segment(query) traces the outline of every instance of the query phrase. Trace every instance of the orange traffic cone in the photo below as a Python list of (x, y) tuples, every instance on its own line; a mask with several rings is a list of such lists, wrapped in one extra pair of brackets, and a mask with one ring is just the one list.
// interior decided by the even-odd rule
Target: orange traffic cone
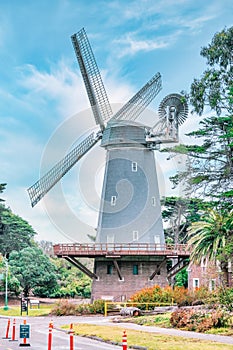
[(123, 331), (122, 342), (122, 350), (127, 350), (127, 335), (125, 330)]
[(70, 350), (74, 350), (74, 336), (73, 325), (71, 322), (70, 327), (69, 333), (70, 335)]

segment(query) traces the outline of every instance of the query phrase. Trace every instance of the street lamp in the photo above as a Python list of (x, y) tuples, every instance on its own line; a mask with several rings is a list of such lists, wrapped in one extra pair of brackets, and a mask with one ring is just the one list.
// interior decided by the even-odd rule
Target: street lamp
[(5, 305), (3, 309), (6, 310), (8, 310), (9, 309), (8, 304), (8, 261), (9, 260), (5, 259), (6, 269), (5, 284)]

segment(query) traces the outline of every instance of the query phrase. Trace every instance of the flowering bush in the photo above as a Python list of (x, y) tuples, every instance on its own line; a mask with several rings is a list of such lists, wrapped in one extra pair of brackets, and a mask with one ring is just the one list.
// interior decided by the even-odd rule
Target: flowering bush
[(208, 312), (205, 310), (196, 310), (193, 308), (189, 309), (185, 308), (182, 308), (175, 311), (171, 314), (170, 322), (173, 327), (179, 328), (183, 328), (187, 330), (192, 331), (204, 332), (212, 328), (217, 328), (224, 327), (228, 326), (230, 321), (231, 317), (230, 313), (220, 310), (215, 310)]
[(197, 304), (203, 304), (205, 300), (209, 299), (209, 291), (205, 288), (200, 288), (194, 291), (191, 291), (182, 287), (177, 287), (173, 288), (169, 286), (162, 288), (156, 284), (155, 286), (142, 289), (130, 297), (131, 302), (147, 303), (152, 302), (163, 304), (161, 303), (167, 303), (171, 304), (172, 302), (177, 303), (178, 306), (185, 306)]
[(67, 300), (62, 300), (55, 304), (55, 305), (51, 311), (51, 313), (57, 316), (75, 315), (76, 313), (76, 305), (73, 303), (71, 303)]
[(171, 314), (170, 322), (173, 327), (180, 328), (185, 328), (189, 330), (195, 330), (194, 328), (194, 324), (195, 318), (193, 317), (194, 315), (194, 310), (192, 309), (187, 310), (182, 308), (183, 309), (179, 309)]
[(164, 303), (171, 303), (172, 301), (172, 291), (171, 287), (161, 288), (160, 286), (156, 285), (152, 287), (145, 288), (137, 292), (129, 298), (133, 302), (147, 303), (149, 302)]

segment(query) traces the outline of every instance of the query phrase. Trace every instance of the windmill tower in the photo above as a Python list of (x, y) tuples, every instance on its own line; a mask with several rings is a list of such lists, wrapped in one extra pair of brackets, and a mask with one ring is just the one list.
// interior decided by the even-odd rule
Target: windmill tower
[[(68, 172), (70, 168), (86, 154), (101, 139), (101, 144), (106, 150), (106, 163), (95, 244), (85, 246), (74, 243), (73, 248), (65, 249), (64, 245), (55, 245), (55, 251), (58, 256), (64, 257), (93, 278), (92, 296), (94, 299), (105, 298), (114, 299), (118, 298), (122, 299), (127, 298), (135, 291), (147, 285), (153, 285), (157, 283), (163, 285), (167, 284), (166, 260), (168, 255), (165, 251), (165, 241), (162, 222), (157, 174), (153, 150), (158, 149), (159, 143), (178, 142), (178, 127), (185, 119), (187, 115), (187, 105), (182, 96), (175, 94), (167, 96), (161, 103), (159, 109), (160, 119), (154, 127), (150, 128), (136, 121), (138, 117), (155, 97), (161, 89), (161, 77), (159, 73), (155, 74), (118, 112), (113, 115), (103, 83), (91, 47), (84, 29), (71, 36), (71, 38), (96, 123), (100, 128), (97, 133), (92, 133), (87, 137), (28, 190), (32, 205), (33, 206)], [(74, 257), (87, 256), (95, 258), (94, 271), (89, 271)]]

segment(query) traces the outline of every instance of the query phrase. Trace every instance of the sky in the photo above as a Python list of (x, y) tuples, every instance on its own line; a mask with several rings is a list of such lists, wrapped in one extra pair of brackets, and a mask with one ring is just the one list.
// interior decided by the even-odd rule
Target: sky
[[(70, 37), (84, 27), (88, 36), (100, 70), (108, 96), (114, 110), (126, 102), (157, 72), (161, 72), (163, 88), (150, 107), (150, 113), (145, 113), (143, 123), (153, 123), (153, 117), (160, 102), (168, 93), (188, 91), (194, 78), (199, 78), (206, 67), (205, 59), (200, 56), (201, 48), (209, 44), (215, 33), (233, 25), (233, 7), (232, 0), (175, 0), (130, 0), (126, 1), (62, 0), (0, 0), (0, 183), (7, 183), (7, 187), (1, 197), (5, 199), (5, 204), (16, 214), (28, 221), (37, 233), (36, 240), (45, 240), (55, 242), (87, 242), (87, 234), (94, 235), (98, 216), (99, 201), (103, 176), (105, 155), (104, 150), (97, 146), (90, 152), (32, 209), (26, 189), (35, 182), (81, 140), (96, 128), (71, 42)], [(160, 195), (182, 194), (182, 187), (176, 193), (170, 188), (169, 176), (182, 166), (183, 159), (168, 159), (156, 152), (160, 191)], [(198, 117), (191, 114), (180, 130), (180, 142), (187, 142), (185, 134), (198, 124)]]

